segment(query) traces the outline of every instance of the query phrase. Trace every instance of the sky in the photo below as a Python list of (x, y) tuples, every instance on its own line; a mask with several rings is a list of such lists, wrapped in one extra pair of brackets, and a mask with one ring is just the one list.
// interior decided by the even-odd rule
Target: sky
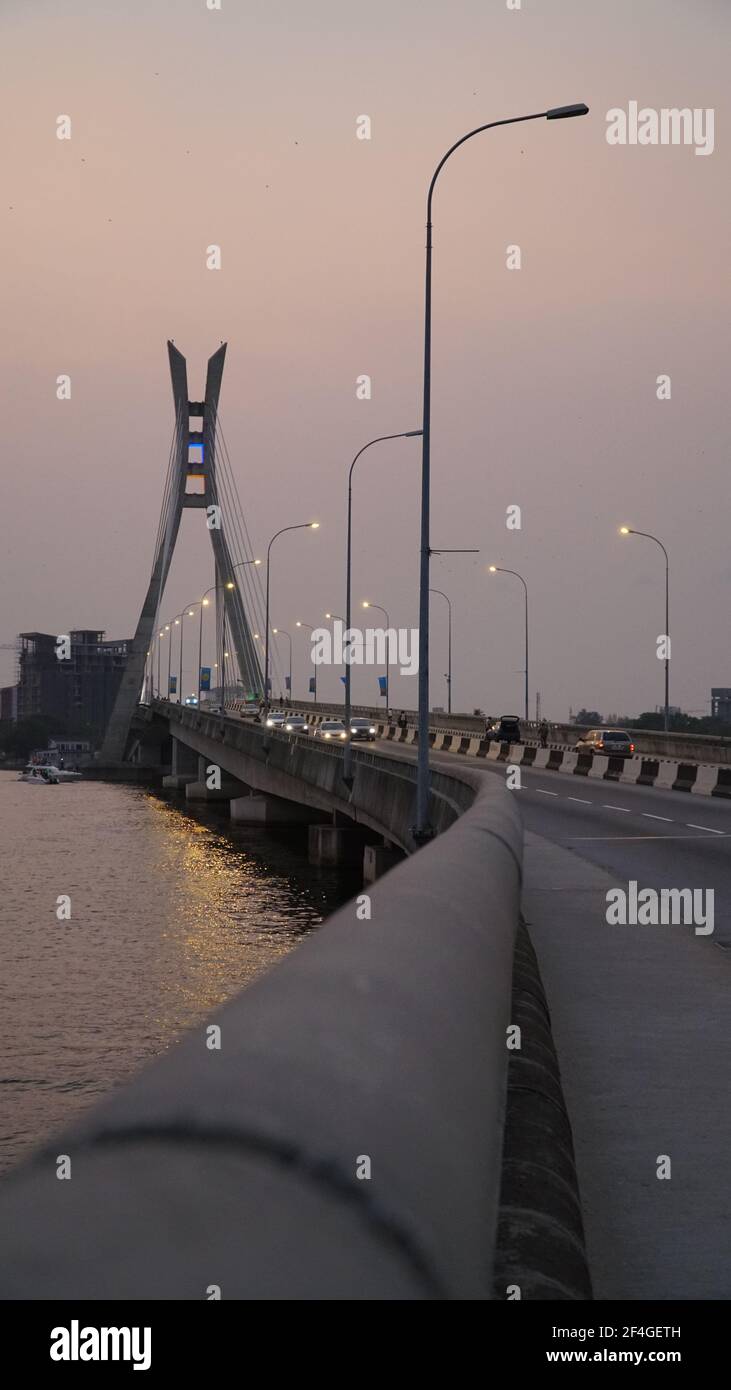
[[(294, 694), (304, 694), (310, 651), (302, 628), (344, 608), (347, 474), (351, 458), (369, 438), (421, 427), (425, 193), (441, 154), (475, 125), (582, 100), (592, 109), (584, 120), (527, 123), (479, 134), (448, 161), (435, 191), (432, 416), (432, 546), (479, 549), (479, 554), (433, 556), (430, 583), (450, 595), (453, 609), (453, 709), (522, 713), (523, 611), (520, 581), (487, 571), (490, 563), (521, 572), (529, 588), (531, 702), (557, 721), (581, 707), (630, 714), (662, 704), (664, 675), (655, 640), (665, 631), (663, 554), (648, 540), (617, 535), (622, 522), (661, 537), (670, 555), (671, 704), (708, 714), (711, 686), (730, 685), (728, 510), (729, 215), (728, 70), (731, 12), (725, 0), (528, 0), (511, 10), (505, 0), (310, 0), (222, 0), (218, 11), (201, 0), (1, 0), (3, 168), (0, 372), (5, 387), (0, 642), (21, 631), (103, 627), (110, 638), (132, 635), (149, 579), (173, 422), (166, 339), (187, 356), (190, 398), (202, 398), (207, 357), (228, 341), (220, 413), (256, 554), (278, 528), (317, 517), (321, 529), (281, 538), (272, 567), (272, 623), (294, 635)], [(385, 606), (395, 627), (418, 626), (420, 440), (395, 440), (365, 454), (355, 474), (353, 596)], [(607, 112), (639, 107), (714, 110), (714, 152), (700, 156), (693, 145), (609, 145)], [(201, 511), (186, 511), (160, 615), (163, 621), (213, 583), (211, 550)], [(432, 600), (431, 700), (446, 704), (446, 604)], [(376, 670), (353, 668), (353, 702), (377, 703)], [(416, 706), (416, 677), (391, 675), (391, 705)], [(340, 669), (319, 668), (319, 698), (341, 698)], [(0, 649), (0, 684), (13, 680), (13, 652)], [(221, 246), (221, 270), (207, 269), (206, 248)], [(71, 376), (71, 399), (56, 399), (59, 375)], [(71, 139), (57, 139), (59, 116), (71, 117)], [(509, 246), (520, 246), (521, 269), (507, 269)], [(371, 377), (371, 399), (357, 398), (359, 377)], [(658, 377), (669, 376), (671, 399), (658, 400)], [(358, 139), (359, 117), (370, 117), (370, 139)], [(518, 507), (521, 529), (507, 528), (508, 508)]]

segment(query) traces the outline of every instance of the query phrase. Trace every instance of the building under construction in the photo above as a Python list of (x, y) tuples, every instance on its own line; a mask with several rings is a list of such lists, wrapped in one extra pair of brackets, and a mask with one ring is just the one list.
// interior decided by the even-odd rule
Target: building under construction
[(18, 638), (17, 684), (3, 692), (3, 716), (22, 720), (36, 716), (47, 716), (57, 721), (60, 728), (76, 732), (87, 732), (96, 740), (101, 739), (115, 700), (129, 650), (130, 639), (106, 641), (104, 631), (83, 629), (68, 632), (68, 656), (59, 657), (59, 635), (39, 632), (21, 633)]

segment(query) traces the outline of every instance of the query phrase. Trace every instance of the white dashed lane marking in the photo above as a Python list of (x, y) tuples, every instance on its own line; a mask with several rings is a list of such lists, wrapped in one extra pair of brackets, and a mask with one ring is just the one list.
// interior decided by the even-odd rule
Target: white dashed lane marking
[[(609, 803), (599, 803), (588, 799), (567, 795), (565, 799), (578, 804), (596, 806), (622, 813), (631, 814), (632, 808)], [(704, 833), (728, 838), (728, 832), (692, 823), (685, 823), (685, 827)], [(574, 838), (583, 840), (614, 839), (612, 838), (629, 839), (671, 838), (670, 837), (634, 836), (623, 836), (619, 837), (605, 836), (583, 836)], [(644, 817), (669, 824), (677, 823), (671, 818), (645, 812), (634, 812)], [(543, 788), (534, 789), (541, 794), (559, 798), (559, 793)], [(678, 836), (675, 838), (696, 838)]]

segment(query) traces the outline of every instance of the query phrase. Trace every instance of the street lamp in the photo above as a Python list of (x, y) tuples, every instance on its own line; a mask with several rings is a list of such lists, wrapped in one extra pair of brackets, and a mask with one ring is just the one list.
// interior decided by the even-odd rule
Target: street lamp
[[(241, 561), (232, 566), (233, 571), (252, 565), (255, 566), (259, 566), (263, 563), (260, 558)], [(228, 581), (224, 587), (229, 590), (232, 590), (236, 588), (236, 584), (232, 581)], [(224, 673), (224, 686), (225, 684), (225, 671)], [(224, 691), (224, 703), (225, 701), (225, 689)]]
[[(375, 438), (362, 447), (350, 463), (348, 478), (347, 528), (346, 566), (346, 608), (345, 629), (349, 632), (351, 617), (351, 577), (352, 523), (352, 481), (354, 468), (358, 460), (364, 452), (375, 444), (394, 439), (421, 436), (422, 430), (414, 430)], [(351, 716), (351, 665), (348, 659), (345, 671), (345, 726), (349, 729)], [(344, 751), (343, 768), (344, 781), (351, 777), (352, 752), (349, 741)]]
[(446, 677), (448, 689), (448, 714), (452, 713), (451, 695), (452, 673), (452, 607), (450, 599), (443, 591), (436, 589), (430, 589), (429, 593), (438, 594), (446, 600), (448, 607), (448, 672)]
[(176, 617), (171, 624), (166, 624), (166, 631), (170, 632), (168, 655), (168, 671), (167, 692), (166, 697), (169, 702), (170, 699), (171, 667), (171, 660), (173, 640), (173, 629), (175, 625), (179, 625), (179, 618)]
[(664, 666), (664, 695), (665, 699), (664, 710), (664, 732), (669, 732), (669, 658), (670, 639), (669, 630), (669, 558), (665, 545), (655, 536), (623, 525), (619, 530), (621, 535), (635, 535), (650, 539), (659, 546), (663, 553), (665, 561), (665, 626), (666, 652)]
[(508, 569), (492, 565), (488, 567), (490, 573), (506, 573), (515, 576), (522, 582), (525, 593), (525, 704), (525, 720), (529, 720), (529, 676), (528, 672), (529, 662), (528, 658), (529, 648), (528, 605), (528, 592), (526, 580), (518, 572)]
[(282, 528), (272, 537), (268, 545), (266, 567), (267, 571), (266, 586), (265, 640), (264, 700), (264, 712), (266, 718), (269, 708), (269, 635), (270, 631), (269, 620), (270, 585), (270, 555), (273, 543), (281, 534), (298, 529), (319, 529), (320, 522), (312, 521)]
[[(386, 619), (386, 675), (385, 698), (387, 715), (390, 707), (389, 700), (389, 676), (390, 654), (390, 633), (391, 629), (390, 620), (387, 610), (381, 606), (368, 601), (362, 601), (362, 607), (366, 609), (372, 608), (382, 612)], [(346, 728), (349, 728), (350, 722), (350, 715), (348, 711), (346, 715)]]
[[(202, 645), (202, 635), (203, 609), (209, 605), (208, 595), (218, 588), (218, 583), (206, 590), (200, 601), (199, 643), (198, 652), (198, 669), (197, 696), (198, 708), (200, 708), (201, 696)], [(233, 581), (228, 581), (224, 587), (230, 590), (235, 587)]]
[(286, 630), (275, 628), (271, 629), (275, 635), (281, 634), (288, 638), (289, 644), (289, 686), (290, 702), (293, 698), (292, 679), (292, 639), (290, 634)]
[(423, 398), (423, 432), (421, 499), (420, 575), (419, 606), (419, 686), (417, 796), (415, 838), (421, 841), (430, 837), (429, 810), (429, 646), (428, 642), (430, 543), (430, 449), (431, 379), (432, 219), (432, 199), (438, 175), (450, 156), (463, 144), (477, 134), (492, 128), (543, 118), (553, 120), (586, 115), (589, 107), (582, 103), (552, 109), (526, 116), (487, 123), (468, 132), (450, 147), (437, 165), (428, 189), (427, 204)]
[[(314, 673), (313, 680), (313, 705), (317, 700), (317, 666), (313, 661), (313, 669)], [(306, 628), (311, 634), (314, 630), (313, 626), (299, 620), (296, 620), (296, 626), (299, 628)]]
[[(183, 653), (183, 637), (185, 628), (183, 623), (181, 625), (179, 663), (178, 703), (183, 703), (182, 698)], [(194, 617), (194, 609), (193, 605), (188, 606), (177, 616), (181, 618), (188, 616)]]

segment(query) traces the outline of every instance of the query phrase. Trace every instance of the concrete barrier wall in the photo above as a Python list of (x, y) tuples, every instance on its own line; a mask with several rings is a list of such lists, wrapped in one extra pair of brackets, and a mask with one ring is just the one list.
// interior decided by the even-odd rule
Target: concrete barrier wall
[[(639, 755), (626, 759), (580, 752), (561, 744), (553, 743), (543, 750), (534, 739), (519, 745), (507, 745), (468, 735), (459, 730), (432, 730), (430, 745), (434, 751), (455, 752), (469, 758), (509, 761), (541, 770), (567, 772), (595, 779), (653, 786), (664, 789), (725, 798), (731, 797), (731, 768), (713, 764), (701, 764), (688, 759), (651, 757)], [(415, 741), (415, 729), (412, 724), (407, 731), (373, 720), (380, 738), (408, 744)], [(313, 725), (330, 715), (315, 714), (301, 707), (295, 712), (306, 714)]]
[[(648, 756), (731, 766), (731, 740), (715, 736), (665, 733), (631, 729), (626, 730), (631, 734), (638, 753)], [(464, 714), (445, 714), (430, 712), (430, 729), (460, 733), (483, 734), (485, 725), (485, 718)], [(549, 721), (550, 741), (559, 745), (574, 748), (579, 736), (591, 727)], [(342, 718), (344, 713), (343, 705), (306, 702), (297, 704), (297, 712)], [(352, 706), (352, 715), (372, 718), (385, 724), (385, 710), (381, 707)], [(535, 738), (537, 725), (533, 722), (520, 721), (526, 739)], [(410, 725), (416, 725), (416, 711), (406, 711)], [(400, 711), (394, 708), (392, 713), (394, 720)], [(242, 708), (241, 701), (231, 707)]]
[[(398, 762), (370, 750), (367, 744), (359, 745), (353, 764), (353, 786), (349, 789), (343, 780), (343, 747), (285, 733), (180, 706), (168, 706), (163, 703), (156, 707), (168, 722), (174, 737), (251, 789), (320, 810), (339, 813), (376, 831), (408, 853), (415, 848), (414, 838), (416, 770), (414, 764)], [(480, 782), (461, 772), (454, 776), (437, 771), (431, 777), (430, 821), (437, 835), (449, 827), (472, 803)]]
[[(370, 913), (360, 921), (352, 901), (283, 961), (124, 1088), (0, 1184), (0, 1228), (3, 1232), (0, 1296), (5, 1299), (207, 1299), (216, 1285), (225, 1299), (489, 1299), (500, 1181), (514, 938), (519, 913), (521, 832), (516, 800), (494, 779), (480, 779), (469, 808), (444, 835), (405, 861), (370, 890)], [(70, 1181), (58, 1180), (57, 1157), (70, 1158)], [(210, 1021), (220, 1027), (220, 1049), (209, 1048)]]

